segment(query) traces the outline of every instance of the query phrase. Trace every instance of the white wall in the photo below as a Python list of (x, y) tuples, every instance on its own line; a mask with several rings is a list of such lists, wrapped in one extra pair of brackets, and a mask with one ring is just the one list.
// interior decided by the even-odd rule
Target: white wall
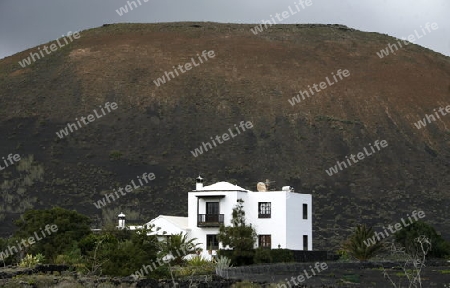
[[(258, 235), (271, 235), (271, 248), (278, 248), (278, 244), (282, 248), (286, 248), (287, 243), (286, 242), (286, 192), (278, 191), (272, 191), (268, 192), (249, 192), (248, 195), (249, 201), (243, 205), (246, 213), (248, 223), (252, 223), (254, 226)], [(271, 202), (271, 218), (258, 218), (258, 202)]]
[[(287, 192), (288, 193), (286, 199), (287, 212), (286, 216), (287, 222), (286, 228), (287, 248), (295, 250), (303, 250), (303, 235), (308, 235), (308, 250), (313, 250), (312, 241), (312, 194), (303, 194)], [(307, 220), (303, 219), (303, 204), (307, 204)]]

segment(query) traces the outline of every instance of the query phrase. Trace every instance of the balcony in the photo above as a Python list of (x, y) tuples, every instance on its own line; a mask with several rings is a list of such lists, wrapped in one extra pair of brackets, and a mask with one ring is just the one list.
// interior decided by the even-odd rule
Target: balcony
[(220, 227), (220, 225), (224, 223), (224, 214), (198, 214), (197, 221), (197, 227)]

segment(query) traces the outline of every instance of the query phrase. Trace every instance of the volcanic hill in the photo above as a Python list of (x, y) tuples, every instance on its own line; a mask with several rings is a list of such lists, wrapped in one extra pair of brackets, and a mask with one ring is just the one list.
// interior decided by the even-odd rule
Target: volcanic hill
[[(92, 217), (96, 228), (115, 220), (121, 210), (131, 222), (143, 223), (160, 214), (187, 216), (187, 192), (195, 188), (195, 178), (201, 173), (207, 185), (220, 181), (228, 181), (248, 189), (256, 190), (256, 183), (267, 178), (273, 181), (272, 189), (291, 184), (299, 192), (313, 194), (314, 249), (328, 250), (337, 247), (350, 234), (350, 228), (360, 223), (373, 224), (378, 232), (382, 225), (395, 224), (414, 210), (424, 210), (425, 220), (450, 240), (450, 114), (417, 130), (414, 123), (433, 113), (433, 109), (450, 105), (450, 58), (412, 43), (381, 59), (376, 53), (399, 40), (386, 35), (358, 31), (341, 25), (275, 25), (255, 35), (250, 30), (254, 25), (206, 23), (162, 23), (158, 24), (113, 24), (80, 32), (80, 38), (24, 68), (17, 63), (37, 51), (36, 47), (0, 60), (0, 157), (18, 153), (22, 160), (0, 172), (0, 232), (3, 237), (14, 230), (12, 221), (28, 208), (47, 208), (55, 205), (76, 210)], [(155, 174), (156, 178), (139, 191), (134, 191), (98, 210), (93, 203), (117, 187), (122, 187), (146, 172)], [(387, 140), (387, 147), (332, 176), (324, 171), (348, 156), (360, 152), (377, 140)], [(119, 108), (60, 139), (55, 133), (107, 103), (116, 102)], [(252, 128), (196, 157), (190, 152), (217, 135), (222, 135), (243, 121), (252, 121)], [(216, 56), (157, 87), (153, 81), (189, 61), (204, 51), (213, 50)], [(350, 75), (295, 105), (288, 103), (300, 91), (331, 78), (340, 69), (349, 71)]]

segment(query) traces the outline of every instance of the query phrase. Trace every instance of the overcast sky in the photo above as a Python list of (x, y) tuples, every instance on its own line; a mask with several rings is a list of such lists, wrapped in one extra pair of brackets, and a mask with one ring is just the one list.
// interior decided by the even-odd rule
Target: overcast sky
[[(100, 26), (106, 23), (132, 22), (143, 23), (186, 21), (205, 21), (239, 23), (261, 23), (261, 20), (269, 20), (271, 15), (288, 10), (289, 5), (295, 11), (295, 5), (299, 0), (229, 0), (225, 1), (209, 0), (139, 0), (141, 5), (135, 0), (138, 7), (121, 16), (115, 10), (127, 4), (127, 0), (0, 0), (0, 59), (56, 39), (69, 31), (77, 31)], [(310, 0), (312, 5), (289, 17), (280, 23), (308, 23), (341, 24), (363, 31), (378, 32), (401, 38), (417, 32), (422, 35), (420, 26), (424, 27), (427, 22), (436, 22), (439, 28), (425, 35), (415, 43), (446, 55), (450, 57), (450, 0)]]

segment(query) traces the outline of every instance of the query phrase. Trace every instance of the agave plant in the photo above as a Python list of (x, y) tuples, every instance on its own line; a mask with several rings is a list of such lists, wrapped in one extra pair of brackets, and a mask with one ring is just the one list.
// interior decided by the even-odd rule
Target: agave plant
[(231, 259), (230, 259), (225, 256), (220, 256), (217, 260), (216, 264), (216, 268), (219, 269), (223, 269), (231, 267), (233, 265), (229, 265), (231, 264)]
[[(383, 248), (383, 243), (374, 240), (374, 232), (372, 228), (365, 225), (358, 225), (353, 233), (343, 245), (343, 249), (348, 252), (348, 254), (361, 261), (366, 261), (374, 256), (379, 250)], [(369, 239), (373, 239), (373, 243), (368, 243), (372, 245), (367, 245)]]

